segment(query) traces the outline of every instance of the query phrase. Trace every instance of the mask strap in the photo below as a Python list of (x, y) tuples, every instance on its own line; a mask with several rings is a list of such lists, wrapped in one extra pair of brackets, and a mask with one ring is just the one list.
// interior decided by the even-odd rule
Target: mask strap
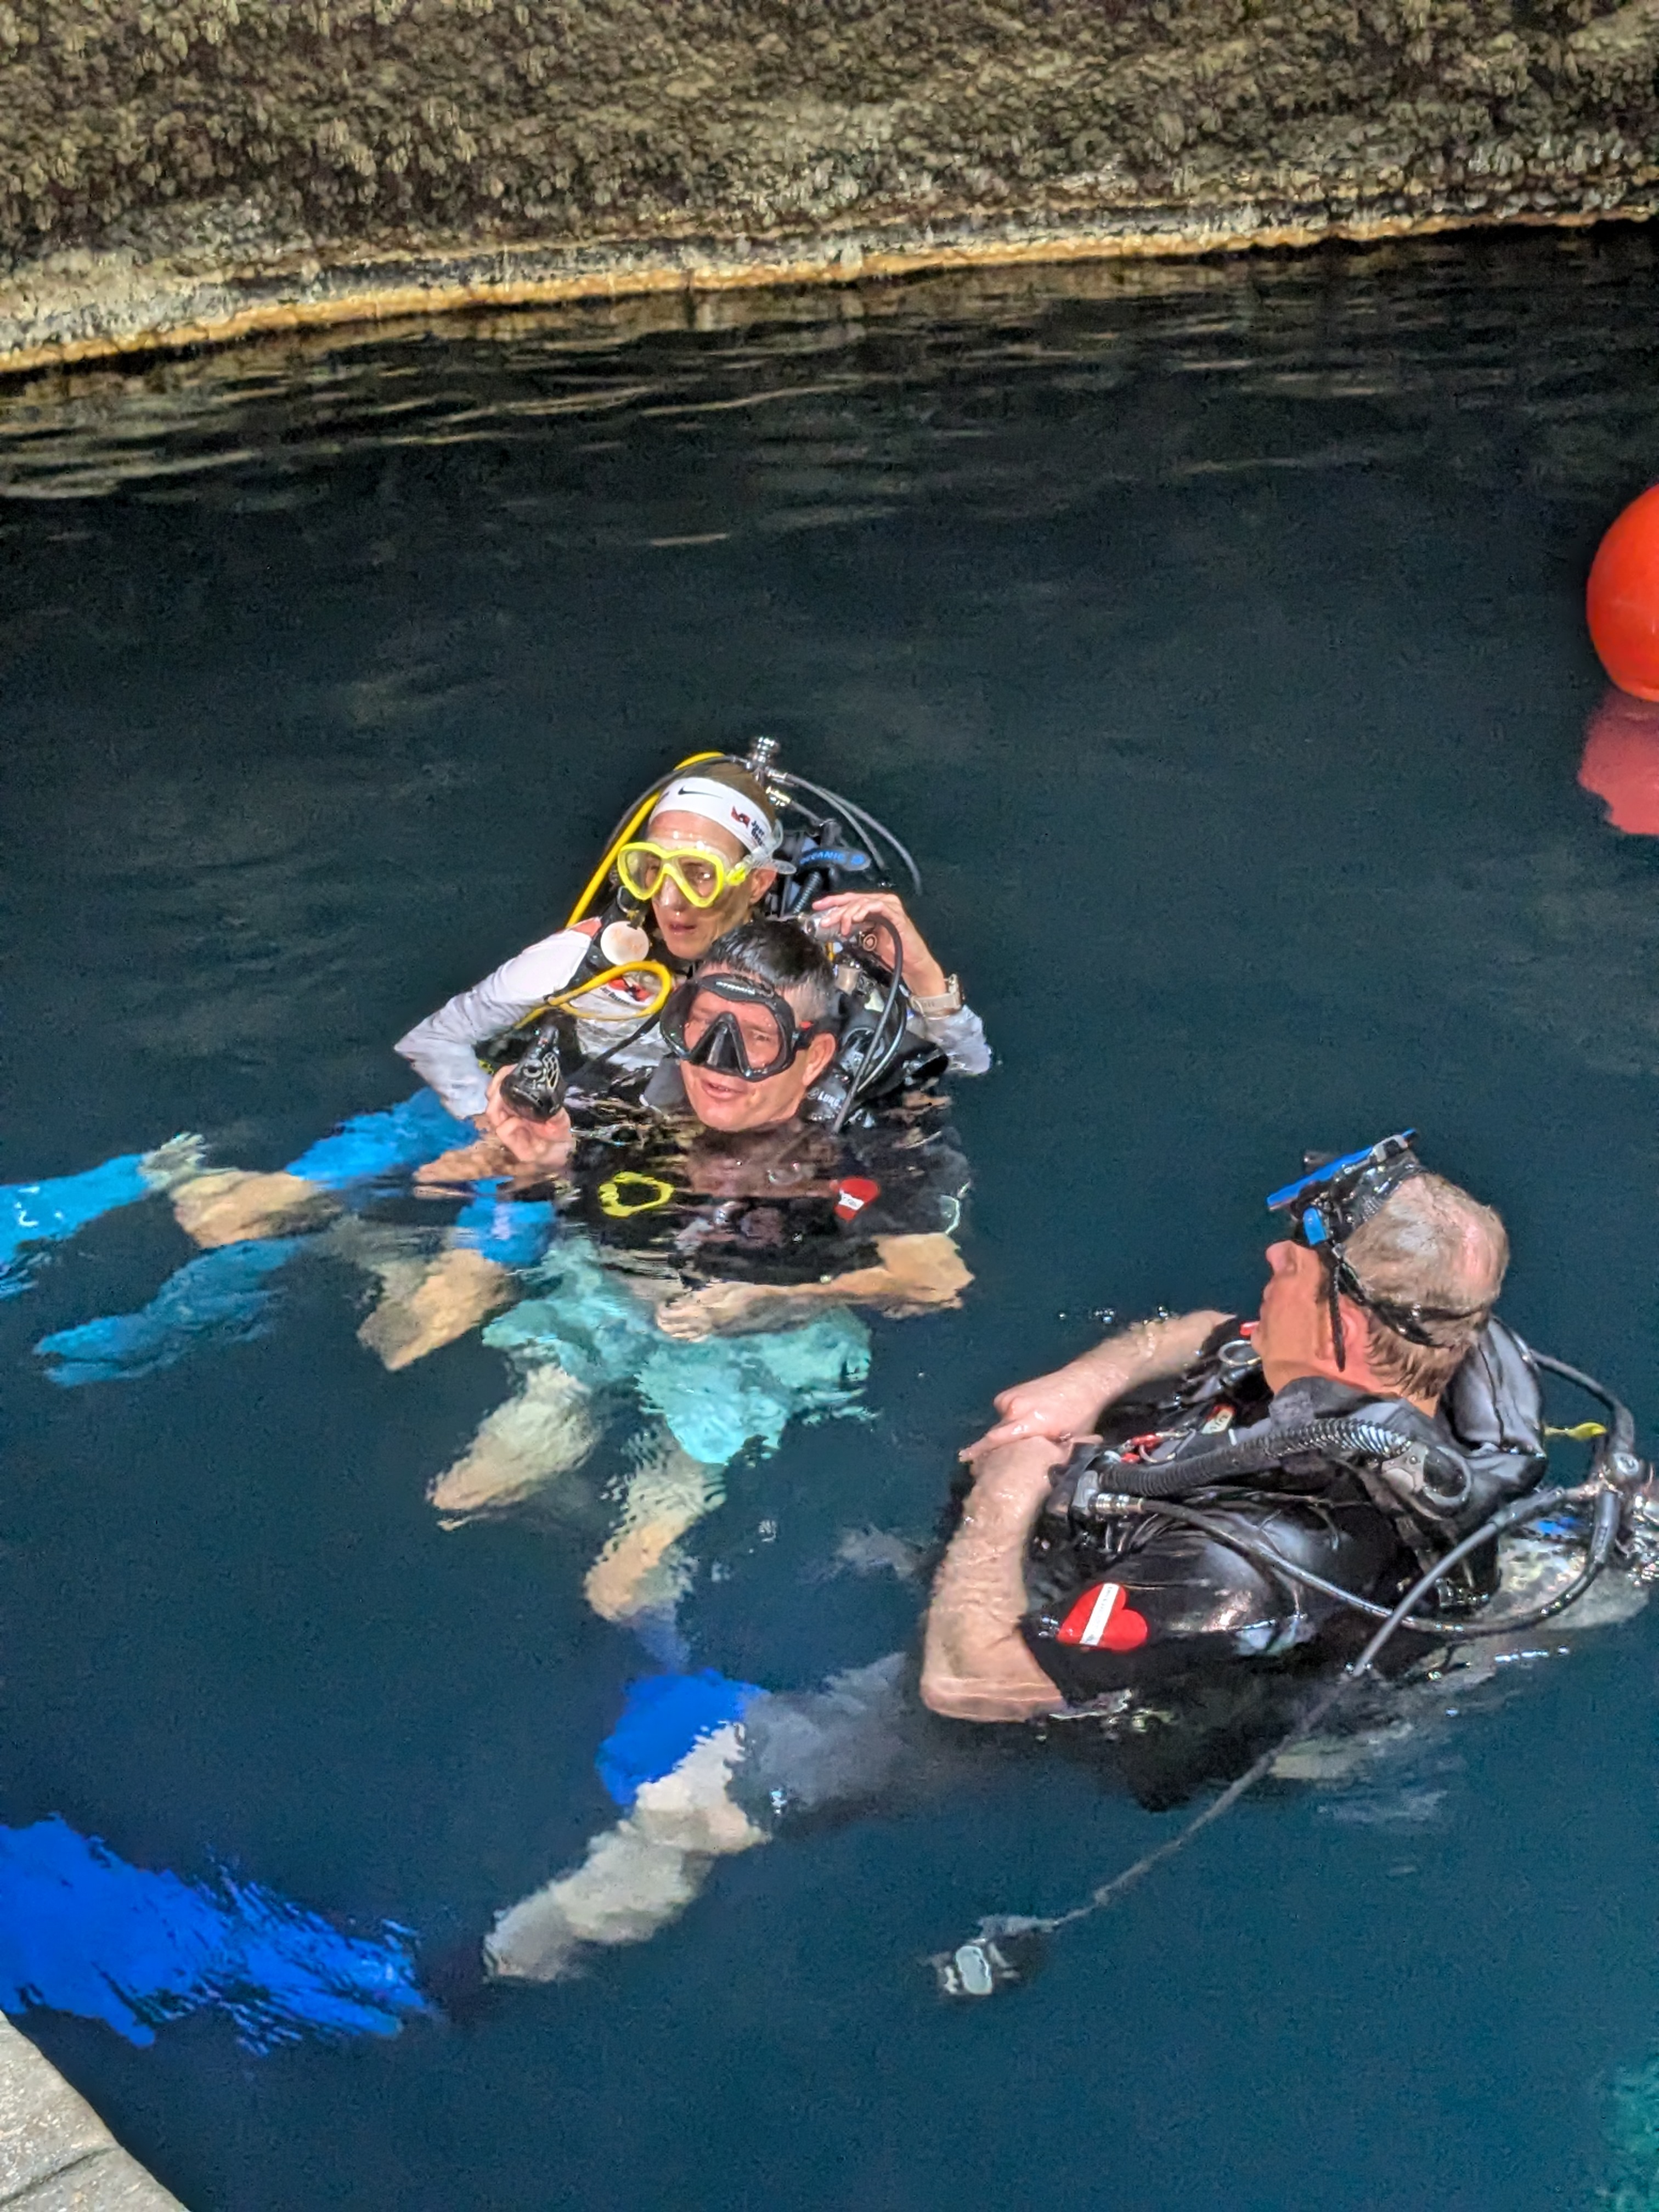
[(1338, 1278), (1338, 1256), (1334, 1247), (1328, 1244), (1322, 1255), (1326, 1264), (1328, 1299), (1335, 1361), (1339, 1372), (1346, 1371), (1346, 1349), (1344, 1328), (1340, 1311), (1340, 1293)]

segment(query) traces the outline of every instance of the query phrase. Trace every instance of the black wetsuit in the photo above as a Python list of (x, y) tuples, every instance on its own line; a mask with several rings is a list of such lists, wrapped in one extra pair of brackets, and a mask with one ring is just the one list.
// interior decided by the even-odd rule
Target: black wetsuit
[[(659, 1271), (665, 1263), (693, 1282), (755, 1282), (784, 1288), (825, 1280), (880, 1262), (877, 1239), (891, 1236), (955, 1232), (969, 1181), (967, 1165), (939, 1103), (895, 1100), (876, 1109), (868, 1125), (833, 1133), (806, 1123), (724, 1135), (673, 1113), (644, 1111), (612, 1102), (572, 1103), (580, 1141), (569, 1170), (580, 1216), (592, 1237), (616, 1261)], [(672, 1063), (660, 1074), (678, 1078)]]
[[(1540, 1390), (1524, 1345), (1493, 1322), (1454, 1377), (1436, 1415), (1321, 1377), (1299, 1377), (1273, 1395), (1235, 1323), (1218, 1332), (1195, 1365), (1156, 1401), (1124, 1402), (1109, 1409), (1106, 1447), (1080, 1451), (1065, 1472), (1027, 1549), (1024, 1638), (1036, 1662), (1073, 1707), (1198, 1671), (1316, 1650), (1346, 1654), (1373, 1623), (1229, 1544), (1238, 1534), (1377, 1605), (1391, 1606), (1419, 1572), (1505, 1499), (1534, 1486), (1545, 1468)], [(1134, 1465), (1163, 1467), (1237, 1441), (1290, 1439), (1313, 1420), (1361, 1421), (1427, 1450), (1427, 1477), (1358, 1455), (1328, 1455), (1301, 1449), (1239, 1480), (1182, 1494), (1177, 1503), (1205, 1517), (1198, 1527), (1151, 1499), (1119, 1513), (1109, 1498), (1132, 1487)], [(1477, 1607), (1497, 1583), (1495, 1547), (1474, 1555), (1441, 1601), (1451, 1611)], [(1114, 1485), (1114, 1468), (1127, 1462), (1130, 1479)]]

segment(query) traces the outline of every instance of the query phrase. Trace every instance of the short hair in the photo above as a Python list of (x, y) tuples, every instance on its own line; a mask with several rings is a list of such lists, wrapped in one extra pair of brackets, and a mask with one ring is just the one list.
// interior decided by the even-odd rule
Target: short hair
[(837, 1012), (840, 1002), (832, 965), (820, 942), (794, 921), (765, 917), (746, 921), (716, 940), (699, 962), (695, 974), (722, 969), (768, 985), (786, 998), (802, 1019), (819, 1026), (830, 1024)]
[(1437, 1398), (1481, 1334), (1501, 1288), (1509, 1258), (1508, 1235), (1498, 1213), (1443, 1177), (1425, 1172), (1401, 1184), (1375, 1215), (1350, 1236), (1343, 1255), (1364, 1291), (1393, 1304), (1452, 1310), (1457, 1319), (1424, 1319), (1419, 1327), (1431, 1342), (1420, 1345), (1402, 1335), (1365, 1307), (1368, 1357), (1377, 1375), (1407, 1395)]

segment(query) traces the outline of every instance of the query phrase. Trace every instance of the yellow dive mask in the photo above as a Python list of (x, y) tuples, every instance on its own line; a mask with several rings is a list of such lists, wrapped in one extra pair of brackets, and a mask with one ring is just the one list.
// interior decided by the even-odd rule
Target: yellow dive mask
[(664, 846), (647, 839), (623, 844), (617, 855), (616, 866), (622, 885), (629, 895), (645, 902), (654, 898), (665, 880), (672, 881), (688, 902), (700, 910), (713, 907), (732, 889), (746, 879), (752, 863), (746, 858), (732, 863), (709, 849), (691, 846)]

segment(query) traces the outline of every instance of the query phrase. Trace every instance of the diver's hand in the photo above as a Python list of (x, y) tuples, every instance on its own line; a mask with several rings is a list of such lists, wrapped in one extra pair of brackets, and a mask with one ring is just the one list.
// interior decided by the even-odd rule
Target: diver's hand
[[(856, 935), (858, 923), (876, 916), (890, 924), (898, 935), (902, 954), (904, 981), (912, 992), (925, 998), (945, 993), (948, 979), (896, 894), (890, 892), (854, 892), (835, 894), (817, 901), (811, 911), (813, 922), (828, 921), (837, 933), (849, 938)], [(884, 931), (877, 930), (871, 939), (879, 958), (888, 951)]]
[(1092, 1370), (1081, 1361), (1003, 1391), (992, 1401), (1002, 1419), (958, 1455), (962, 1461), (971, 1463), (998, 1447), (1040, 1437), (1064, 1444), (1090, 1431), (1101, 1409), (1104, 1393)]
[(751, 1334), (788, 1326), (806, 1316), (817, 1286), (807, 1285), (779, 1291), (769, 1285), (744, 1283), (716, 1283), (668, 1300), (658, 1308), (655, 1317), (658, 1328), (679, 1341), (691, 1342), (717, 1335)]
[(1003, 1419), (958, 1455), (969, 1463), (1002, 1445), (1042, 1437), (1064, 1444), (1090, 1437), (1104, 1407), (1151, 1382), (1181, 1374), (1228, 1316), (1212, 1309), (1179, 1316), (1165, 1316), (1139, 1323), (1107, 1340), (1056, 1371), (1003, 1391), (993, 1401)]
[(566, 1165), (574, 1147), (574, 1133), (568, 1112), (562, 1110), (545, 1123), (515, 1113), (501, 1096), (502, 1085), (512, 1069), (504, 1066), (491, 1079), (486, 1107), (477, 1123), (484, 1135), (496, 1139), (520, 1164), (557, 1169)]

